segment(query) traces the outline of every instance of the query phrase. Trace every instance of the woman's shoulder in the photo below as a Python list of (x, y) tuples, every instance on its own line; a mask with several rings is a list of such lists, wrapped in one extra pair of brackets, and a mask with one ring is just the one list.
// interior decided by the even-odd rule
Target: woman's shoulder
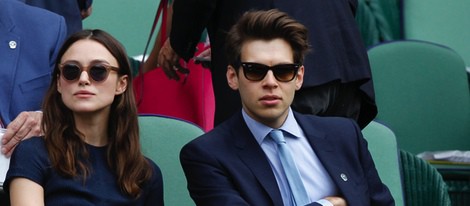
[(48, 161), (48, 156), (47, 149), (46, 149), (44, 137), (31, 137), (20, 142), (17, 146), (13, 152), (12, 156), (12, 160), (14, 160), (20, 162), (26, 162), (37, 161), (45, 163), (49, 162)]
[(15, 149), (15, 151), (19, 150), (25, 153), (29, 153), (33, 151), (45, 151), (45, 140), (43, 136), (36, 136), (24, 140), (19, 143)]

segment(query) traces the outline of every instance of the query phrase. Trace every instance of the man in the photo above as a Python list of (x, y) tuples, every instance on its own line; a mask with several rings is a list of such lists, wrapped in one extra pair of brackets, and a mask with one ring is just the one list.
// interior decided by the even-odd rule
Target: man
[[(308, 49), (307, 30), (304, 26), (278, 10), (247, 12), (230, 31), (227, 37), (227, 57), (229, 64), (226, 74), (229, 86), (240, 93), (243, 110), (209, 132), (185, 145), (181, 151), (180, 158), (188, 183), (189, 192), (197, 205), (348, 205), (357, 206), (380, 205), (395, 205), (388, 188), (381, 182), (360, 129), (353, 120), (339, 117), (320, 117), (293, 112), (290, 106), (294, 98), (295, 91), (301, 88), (304, 76), (303, 58)], [(274, 134), (281, 133), (285, 140)]]
[(40, 110), (43, 96), (50, 83), (52, 71), (57, 53), (66, 36), (66, 25), (63, 17), (45, 10), (29, 6), (15, 0), (0, 0), (0, 42), (3, 42), (0, 46), (0, 117), (1, 127), (6, 127), (7, 130), (3, 137), (1, 144), (1, 153), (9, 156), (18, 142), (27, 137), (36, 136), (41, 134), (40, 124), (42, 117)]
[(86, 18), (91, 15), (92, 11), (92, 0), (31, 0), (19, 0), (24, 2), (29, 5), (45, 9), (53, 12), (63, 16), (66, 22), (67, 28), (67, 37), (74, 33), (82, 30), (82, 20)]
[(307, 68), (302, 89), (297, 92), (292, 106), (298, 112), (323, 116), (340, 116), (354, 118), (362, 129), (377, 115), (370, 68), (365, 47), (362, 41), (354, 16), (358, 4), (357, 0), (328, 1), (322, 0), (289, 0), (282, 1), (260, 0), (239, 0), (235, 1), (215, 0), (175, 0), (173, 6), (173, 14), (170, 38), (161, 49), (158, 62), (169, 78), (176, 78), (177, 67), (173, 67), (180, 56), (187, 60), (193, 57), (196, 45), (203, 29), (207, 27), (211, 43), (212, 55), (211, 69), (216, 108), (214, 121), (216, 125), (228, 118), (240, 109), (238, 93), (228, 88), (225, 76), (227, 61), (223, 51), (226, 36), (229, 29), (237, 20), (241, 14), (252, 9), (267, 9), (276, 8), (288, 14), (303, 24), (311, 31), (309, 38), (314, 49), (305, 58), (304, 66)]

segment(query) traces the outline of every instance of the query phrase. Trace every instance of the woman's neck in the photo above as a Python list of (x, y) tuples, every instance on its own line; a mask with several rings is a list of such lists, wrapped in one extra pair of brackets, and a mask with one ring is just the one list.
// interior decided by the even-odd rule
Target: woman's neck
[(108, 134), (107, 136), (108, 127), (109, 115), (102, 115), (78, 114), (74, 114), (74, 117), (77, 130), (81, 132), (84, 136), (83, 135), (83, 140), (88, 144), (99, 147), (107, 145), (108, 141)]

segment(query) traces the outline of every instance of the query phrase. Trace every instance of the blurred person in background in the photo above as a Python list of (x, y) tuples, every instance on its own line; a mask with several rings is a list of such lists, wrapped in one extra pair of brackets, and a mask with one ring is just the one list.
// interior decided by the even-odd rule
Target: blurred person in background
[(29, 5), (45, 9), (51, 11), (60, 15), (64, 17), (67, 25), (67, 37), (74, 33), (82, 30), (82, 20), (86, 18), (91, 15), (92, 11), (92, 4), (93, 0), (18, 0), (24, 2)]
[(313, 49), (306, 57), (304, 63), (306, 70), (303, 86), (296, 94), (292, 107), (298, 112), (323, 116), (339, 116), (348, 117), (356, 120), (361, 128), (365, 127), (377, 114), (370, 68), (365, 46), (361, 38), (357, 24), (354, 18), (358, 4), (357, 0), (328, 1), (320, 0), (299, 0), (283, 1), (249, 0), (228, 1), (218, 0), (175, 0), (173, 4), (173, 14), (170, 38), (165, 42), (160, 51), (158, 62), (169, 78), (178, 79), (178, 59), (181, 57), (188, 61), (193, 56), (202, 31), (207, 28), (211, 44), (211, 68), (213, 85), (216, 104), (215, 121), (216, 125), (229, 117), (241, 108), (238, 93), (229, 88), (225, 76), (227, 65), (227, 61), (223, 51), (225, 44), (225, 38), (230, 28), (244, 12), (254, 9), (267, 9), (276, 8), (287, 13), (307, 27), (310, 31), (309, 35), (310, 43)]
[(0, 42), (4, 42), (0, 46), (0, 124), (8, 129), (3, 137), (1, 148), (2, 153), (9, 156), (18, 142), (27, 137), (35, 136), (41, 134), (40, 124), (42, 116), (40, 109), (43, 97), (51, 79), (51, 73), (53, 69), (58, 51), (66, 36), (66, 25), (63, 17), (45, 10), (29, 6), (15, 0), (0, 0)]

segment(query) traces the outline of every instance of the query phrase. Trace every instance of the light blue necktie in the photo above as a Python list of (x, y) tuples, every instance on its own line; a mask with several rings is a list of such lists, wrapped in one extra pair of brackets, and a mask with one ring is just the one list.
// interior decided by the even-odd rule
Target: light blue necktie
[(299, 171), (296, 166), (295, 162), (292, 157), (291, 152), (286, 143), (285, 139), (281, 130), (271, 130), (270, 135), (277, 144), (279, 153), (278, 154), (280, 158), (282, 166), (286, 175), (287, 179), (291, 192), (293, 200), (295, 204), (293, 205), (301, 206), (305, 205), (309, 203), (307, 193), (305, 188), (302, 182)]

